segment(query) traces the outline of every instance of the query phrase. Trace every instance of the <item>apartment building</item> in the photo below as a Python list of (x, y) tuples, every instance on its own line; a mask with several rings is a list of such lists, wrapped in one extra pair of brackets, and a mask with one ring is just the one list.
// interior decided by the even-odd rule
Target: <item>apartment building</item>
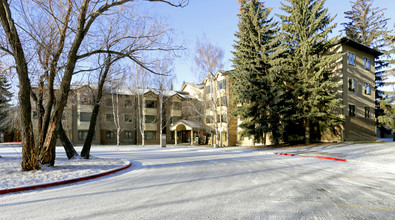
[(335, 71), (339, 72), (340, 82), (339, 96), (342, 98), (342, 103), (344, 108), (339, 111), (344, 120), (342, 132), (340, 136), (334, 137), (330, 135), (325, 135), (321, 138), (326, 141), (357, 141), (376, 140), (375, 98), (375, 59), (383, 53), (372, 49), (347, 38), (341, 38), (337, 50), (344, 54)]
[[(339, 109), (339, 113), (344, 120), (339, 136), (334, 136), (329, 132), (323, 132), (321, 135), (321, 141), (357, 141), (376, 140), (375, 109), (375, 60), (381, 53), (347, 38), (341, 38), (337, 47), (333, 49), (344, 54), (334, 69), (338, 78), (333, 79), (339, 82), (338, 96), (342, 99), (343, 108)], [(253, 139), (247, 137), (243, 138), (239, 135), (241, 128), (237, 126), (241, 123), (240, 119), (230, 115), (234, 108), (234, 104), (230, 102), (231, 98), (230, 88), (231, 84), (229, 80), (229, 71), (219, 71), (214, 75), (209, 74), (200, 85), (188, 83), (184, 83), (181, 90), (195, 97), (203, 103), (205, 107), (203, 112), (205, 124), (216, 130), (219, 136), (218, 141), (215, 135), (209, 138), (209, 144), (217, 144), (223, 146), (244, 145), (253, 145)], [(270, 138), (267, 134), (265, 144), (270, 144)]]
[[(119, 136), (120, 144), (142, 144), (144, 137), (144, 144), (160, 144), (160, 128), (167, 144), (182, 143), (190, 143), (191, 139), (191, 133), (181, 128), (171, 130), (171, 127), (178, 122), (181, 121), (199, 126), (204, 130), (202, 124), (192, 121), (188, 121), (188, 119), (194, 119), (196, 113), (189, 113), (187, 107), (196, 101), (185, 93), (172, 90), (159, 90), (150, 88), (138, 89), (125, 88), (115, 89), (106, 88), (101, 101), (99, 114), (97, 118), (93, 144), (116, 144), (118, 134)], [(72, 86), (68, 100), (62, 119), (62, 124), (65, 131), (72, 143), (80, 145), (84, 143), (87, 135), (95, 101), (95, 96), (97, 89), (95, 85), (87, 85)], [(37, 112), (33, 107), (33, 120), (37, 120)]]

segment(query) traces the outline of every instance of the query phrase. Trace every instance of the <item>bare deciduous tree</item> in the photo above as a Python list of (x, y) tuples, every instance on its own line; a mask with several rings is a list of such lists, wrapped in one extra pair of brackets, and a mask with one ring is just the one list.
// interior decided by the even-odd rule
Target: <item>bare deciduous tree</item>
[[(19, 82), (19, 91), (20, 115), (22, 146), (22, 171), (40, 169), (40, 164), (45, 163), (53, 165), (55, 161), (55, 150), (56, 134), (59, 129), (63, 112), (66, 105), (72, 79), (79, 61), (83, 61), (92, 55), (102, 53), (123, 54), (119, 48), (109, 52), (106, 47), (102, 47), (93, 41), (95, 37), (104, 37), (101, 34), (91, 34), (101, 28), (98, 22), (115, 14), (124, 8), (129, 8), (135, 0), (94, 1), (86, 0), (77, 1), (69, 0), (65, 3), (56, 1), (20, 1), (20, 2), (0, 0), (0, 22), (7, 42), (1, 42), (0, 49), (14, 59)], [(39, 39), (29, 32), (29, 28), (39, 16), (43, 16), (55, 25), (57, 36), (49, 53), (51, 58), (48, 62), (48, 94), (47, 109), (45, 110), (38, 140), (38, 144), (35, 144), (33, 126), (31, 115), (31, 84), (27, 57), (25, 52), (29, 50), (31, 40), (39, 45)], [(165, 0), (145, 0), (152, 2), (160, 2), (177, 7), (186, 6), (188, 0), (177, 0), (173, 2)], [(25, 13), (25, 8), (35, 8), (29, 19), (23, 20), (21, 13)], [(56, 76), (60, 79), (59, 88), (55, 93), (53, 87)], [(137, 56), (128, 56), (140, 65), (144, 66)], [(20, 32), (26, 33), (26, 39), (21, 38)], [(148, 42), (152, 39), (147, 37)]]

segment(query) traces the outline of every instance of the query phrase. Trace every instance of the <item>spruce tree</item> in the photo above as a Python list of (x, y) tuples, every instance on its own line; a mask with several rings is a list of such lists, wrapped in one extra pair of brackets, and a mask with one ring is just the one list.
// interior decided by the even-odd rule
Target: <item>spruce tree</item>
[(8, 122), (7, 117), (9, 111), (11, 107), (10, 103), (12, 95), (13, 94), (9, 91), (10, 89), (10, 85), (7, 80), (5, 75), (1, 73), (0, 74), (0, 131), (5, 131), (8, 126)]
[(275, 23), (269, 16), (271, 10), (265, 7), (263, 3), (257, 0), (240, 0), (240, 6), (238, 31), (235, 35), (237, 38), (234, 45), (234, 56), (233, 63), (234, 71), (230, 73), (231, 78), (233, 99), (237, 106), (233, 114), (239, 116), (242, 122), (239, 126), (243, 129), (242, 136), (252, 136), (255, 142), (261, 141), (268, 132), (276, 145), (279, 141), (283, 132), (282, 124), (280, 123), (281, 117), (279, 106), (281, 102), (282, 94), (276, 86), (276, 75), (270, 72), (271, 64), (270, 64), (273, 45), (275, 43), (274, 39), (278, 30)]
[(284, 36), (283, 42), (287, 45), (288, 49), (285, 59), (281, 65), (288, 75), (289, 82), (287, 84), (288, 89), (292, 92), (295, 105), (295, 111), (292, 119), (297, 123), (302, 124), (304, 128), (304, 139), (306, 144), (310, 143), (312, 138), (311, 136), (313, 128), (317, 128), (321, 131), (325, 131), (329, 130), (336, 133), (342, 121), (338, 115), (337, 108), (341, 107), (340, 99), (336, 97), (336, 90), (340, 85), (334, 81), (335, 74), (332, 70), (337, 61), (341, 58), (342, 54), (332, 53), (330, 49), (334, 47), (337, 43), (337, 37), (329, 39), (328, 35), (336, 25), (330, 23), (334, 20), (328, 15), (328, 10), (323, 7), (325, 0), (286, 0), (288, 5), (283, 3), (281, 8), (287, 15), (278, 15), (282, 21), (282, 33)]

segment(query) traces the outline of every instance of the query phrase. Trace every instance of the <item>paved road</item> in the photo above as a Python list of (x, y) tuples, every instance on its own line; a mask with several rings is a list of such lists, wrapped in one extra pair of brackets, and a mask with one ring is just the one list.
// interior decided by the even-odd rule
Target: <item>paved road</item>
[[(293, 148), (277, 150), (253, 150), (245, 148), (215, 149), (196, 147), (170, 147), (163, 149), (156, 147), (135, 148), (127, 147), (94, 150), (93, 155), (101, 157), (128, 158), (133, 161), (134, 167), (123, 172), (101, 179), (48, 189), (0, 196), (0, 219), (395, 219), (395, 170), (390, 165), (374, 163), (380, 157), (386, 158), (395, 155), (395, 150), (391, 150), (392, 155), (383, 156), (375, 151), (369, 155), (369, 149), (395, 149), (395, 144), (386, 144), (329, 146), (314, 148)], [(343, 156), (351, 161), (344, 162), (318, 159), (308, 157), (314, 154)], [(297, 153), (305, 156), (293, 157), (276, 155), (272, 152), (284, 152)]]

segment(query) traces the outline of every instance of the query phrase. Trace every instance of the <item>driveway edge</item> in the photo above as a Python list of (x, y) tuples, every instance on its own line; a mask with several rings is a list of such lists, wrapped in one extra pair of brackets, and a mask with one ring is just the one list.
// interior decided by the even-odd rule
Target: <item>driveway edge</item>
[(129, 160), (129, 164), (122, 166), (123, 167), (113, 169), (105, 172), (77, 178), (59, 181), (57, 182), (48, 183), (36, 185), (28, 186), (13, 188), (8, 189), (0, 190), (0, 195), (5, 194), (16, 192), (18, 192), (32, 190), (40, 188), (45, 188), (62, 185), (79, 182), (82, 181), (89, 180), (101, 177), (115, 173), (126, 169), (130, 167), (131, 167), (132, 164)]

